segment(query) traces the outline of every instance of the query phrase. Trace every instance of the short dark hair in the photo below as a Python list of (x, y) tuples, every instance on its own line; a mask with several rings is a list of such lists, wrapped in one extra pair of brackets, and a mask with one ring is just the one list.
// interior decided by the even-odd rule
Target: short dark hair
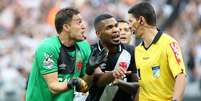
[(62, 32), (63, 28), (63, 25), (66, 23), (72, 22), (71, 21), (74, 15), (76, 15), (80, 13), (77, 9), (73, 8), (69, 8), (71, 7), (67, 8), (64, 8), (57, 12), (55, 19), (55, 24), (56, 30), (58, 34)]
[(103, 14), (99, 15), (95, 18), (94, 22), (95, 30), (96, 28), (96, 27), (101, 21), (106, 19), (113, 18), (113, 16), (109, 14)]
[(150, 3), (146, 2), (141, 2), (143, 3), (140, 3), (136, 5), (135, 5), (129, 9), (128, 13), (132, 14), (134, 17), (139, 18), (141, 16), (143, 16), (148, 24), (151, 25), (155, 26), (156, 24), (156, 14), (153, 7)]

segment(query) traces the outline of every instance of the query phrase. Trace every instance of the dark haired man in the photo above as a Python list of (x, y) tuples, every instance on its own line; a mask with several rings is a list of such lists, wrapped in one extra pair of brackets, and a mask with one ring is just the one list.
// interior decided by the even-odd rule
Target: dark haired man
[(135, 43), (132, 43), (132, 39), (133, 39), (131, 30), (128, 22), (122, 19), (117, 19), (118, 25), (120, 32), (120, 39), (121, 43), (133, 45)]
[(81, 79), (85, 75), (86, 65), (91, 52), (88, 42), (84, 40), (85, 38), (84, 33), (86, 29), (86, 26), (78, 10), (71, 8), (64, 8), (57, 12), (55, 20), (55, 25), (58, 36), (53, 36), (42, 41), (36, 50), (32, 70), (29, 77), (28, 86), (26, 94), (26, 101), (73, 101), (74, 93), (74, 86), (78, 92), (87, 92), (87, 85), (85, 81)]
[[(107, 60), (102, 63), (98, 65), (95, 66), (99, 68), (87, 68), (87, 74), (89, 75), (93, 75), (94, 76), (93, 83), (89, 91), (89, 94), (87, 98), (87, 101), (131, 101), (133, 100), (133, 96), (138, 87), (138, 84), (136, 83), (137, 79), (135, 76), (136, 71), (134, 63), (133, 51), (133, 47), (128, 45), (122, 44), (120, 41), (120, 35), (117, 21), (114, 17), (108, 14), (103, 14), (96, 17), (94, 23), (95, 28), (97, 37), (99, 38), (99, 42), (95, 43), (97, 44), (92, 45), (92, 52), (97, 53), (103, 50), (107, 50), (108, 51)], [(96, 57), (96, 53), (95, 55), (94, 53), (94, 57)]]
[(146, 2), (143, 2), (136, 5), (129, 9), (128, 13), (129, 17), (129, 22), (132, 27), (132, 30), (135, 31), (136, 35), (142, 38), (143, 42), (136, 47), (135, 50), (135, 58), (139, 79), (139, 84), (140, 86), (138, 91), (139, 95), (139, 101), (174, 101), (181, 101), (184, 91), (186, 84), (185, 69), (180, 48), (177, 41), (168, 35), (157, 29), (156, 22), (156, 15), (154, 9), (151, 4), (150, 4)]

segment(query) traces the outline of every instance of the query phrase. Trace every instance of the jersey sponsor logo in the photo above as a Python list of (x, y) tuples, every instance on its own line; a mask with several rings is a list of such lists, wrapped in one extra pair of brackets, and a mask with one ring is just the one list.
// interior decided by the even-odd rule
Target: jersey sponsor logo
[(77, 66), (78, 70), (81, 70), (82, 69), (82, 65), (83, 65), (81, 61), (79, 62), (78, 62), (76, 66)]
[(44, 53), (44, 55), (43, 66), (48, 69), (54, 68), (53, 67), (53, 63), (54, 63), (53, 59), (53, 55), (50, 55), (46, 53)]
[(147, 60), (151, 57), (143, 57), (143, 60)]
[(154, 78), (159, 78), (160, 76), (160, 66), (154, 66), (156, 67), (152, 67), (152, 74)]
[(181, 57), (178, 46), (176, 42), (172, 42), (174, 43), (170, 43), (170, 47), (172, 48), (174, 54), (178, 64), (180, 64), (181, 60)]

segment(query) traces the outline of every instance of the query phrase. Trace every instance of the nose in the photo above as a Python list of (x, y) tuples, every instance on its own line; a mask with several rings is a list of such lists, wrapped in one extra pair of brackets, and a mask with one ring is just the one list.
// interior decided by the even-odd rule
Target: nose
[(120, 31), (121, 30), (117, 27), (113, 27), (113, 32), (115, 33), (119, 33)]
[(86, 30), (87, 28), (87, 24), (84, 20), (81, 25), (82, 30)]

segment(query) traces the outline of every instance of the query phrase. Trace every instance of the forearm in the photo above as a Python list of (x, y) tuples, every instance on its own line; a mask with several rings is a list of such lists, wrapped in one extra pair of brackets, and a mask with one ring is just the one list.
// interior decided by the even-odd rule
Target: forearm
[(99, 86), (103, 86), (108, 84), (112, 82), (113, 80), (114, 82), (115, 77), (114, 79), (113, 72), (111, 71), (106, 72), (98, 73), (94, 74), (94, 80), (93, 80), (96, 85)]
[(44, 75), (43, 76), (46, 81), (50, 91), (54, 94), (56, 94), (64, 91), (68, 89), (67, 85), (67, 81), (66, 83), (67, 79), (66, 81), (62, 82), (59, 82), (58, 79), (58, 74), (59, 73), (56, 72), (52, 73)]
[(185, 74), (180, 74), (178, 75), (177, 75), (174, 87), (173, 99), (175, 99), (179, 101), (181, 101), (183, 96), (186, 84), (186, 79)]
[(55, 83), (52, 83), (48, 85), (50, 90), (53, 94), (57, 94), (61, 92), (66, 91), (68, 89), (67, 84), (67, 82), (61, 82), (63, 83), (57, 82), (53, 82)]
[(118, 80), (118, 81), (117, 85), (123, 90), (128, 93), (132, 93), (135, 94), (136, 93), (139, 86), (137, 82), (127, 82), (122, 80)]

